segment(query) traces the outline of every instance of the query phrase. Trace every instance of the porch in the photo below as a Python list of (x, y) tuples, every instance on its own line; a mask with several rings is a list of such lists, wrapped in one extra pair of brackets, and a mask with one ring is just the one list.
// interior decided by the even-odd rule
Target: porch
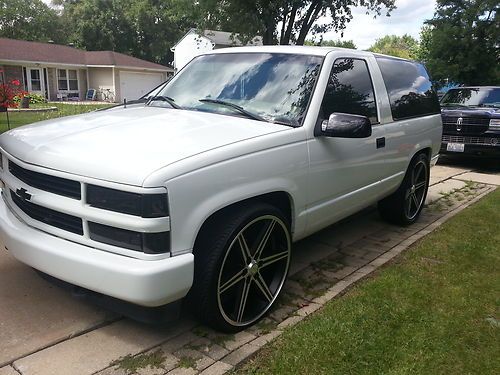
[(17, 65), (0, 65), (0, 69), (4, 70), (4, 76), (6, 83), (14, 80), (18, 80), (24, 90), (42, 96), (49, 101), (76, 101), (83, 100), (88, 87), (87, 69), (75, 67), (56, 67), (44, 66), (40, 64), (35, 64), (34, 66), (26, 65), (27, 66)]

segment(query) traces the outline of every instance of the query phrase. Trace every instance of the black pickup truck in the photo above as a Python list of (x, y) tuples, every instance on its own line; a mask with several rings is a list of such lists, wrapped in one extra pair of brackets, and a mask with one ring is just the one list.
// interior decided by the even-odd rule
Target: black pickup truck
[(480, 86), (476, 87), (460, 87), (449, 90), (441, 99), (443, 130), (442, 143), (440, 153), (462, 153), (482, 155), (496, 157), (500, 157), (500, 86)]

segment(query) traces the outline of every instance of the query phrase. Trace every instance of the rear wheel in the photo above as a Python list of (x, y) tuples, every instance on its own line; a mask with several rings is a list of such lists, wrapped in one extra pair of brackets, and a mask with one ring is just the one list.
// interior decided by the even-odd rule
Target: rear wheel
[(188, 297), (195, 312), (201, 320), (217, 329), (228, 332), (234, 332), (244, 329), (260, 320), (269, 310), (279, 295), (288, 273), (291, 253), (291, 238), (289, 224), (283, 214), (271, 205), (259, 204), (254, 206), (249, 206), (223, 216), (219, 216), (219, 220), (205, 228), (195, 248), (195, 277), (193, 287)]
[(401, 225), (408, 225), (414, 223), (419, 217), (424, 204), (427, 193), (429, 181), (429, 169), (430, 171), (429, 161), (426, 155), (422, 153), (414, 157), (408, 169), (401, 185), (396, 192), (379, 202), (378, 206), (381, 216), (389, 222)]

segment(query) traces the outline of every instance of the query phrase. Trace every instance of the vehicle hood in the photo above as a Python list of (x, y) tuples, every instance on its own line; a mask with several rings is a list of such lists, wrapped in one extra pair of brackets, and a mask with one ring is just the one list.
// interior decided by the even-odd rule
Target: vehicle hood
[(441, 113), (446, 116), (461, 117), (471, 117), (492, 118), (500, 118), (500, 108), (488, 107), (477, 107), (471, 108), (455, 107), (449, 106), (451, 107), (442, 107)]
[(285, 126), (237, 117), (202, 112), (152, 107), (134, 107), (128, 108), (118, 108), (81, 115), (44, 121), (12, 130), (0, 136), (0, 147), (15, 157), (27, 163), (88, 177), (140, 186), (148, 175), (160, 168), (197, 154), (238, 142), (272, 133), (289, 129)]

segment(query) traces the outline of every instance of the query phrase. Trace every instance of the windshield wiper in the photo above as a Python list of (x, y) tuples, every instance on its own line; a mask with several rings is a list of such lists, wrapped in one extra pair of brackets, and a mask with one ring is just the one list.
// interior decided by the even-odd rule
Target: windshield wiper
[(205, 98), (203, 99), (199, 99), (200, 102), (208, 103), (217, 104), (225, 106), (232, 108), (236, 110), (247, 117), (256, 120), (265, 122), (269, 122), (266, 119), (256, 114), (249, 111), (248, 111), (242, 107), (233, 103), (222, 100), (216, 99)]
[(182, 109), (182, 107), (175, 103), (174, 99), (171, 98), (167, 96), (159, 95), (153, 95), (155, 96), (150, 97), (146, 103), (146, 105), (148, 105), (153, 101), (158, 100), (167, 102), (169, 105), (175, 109)]

